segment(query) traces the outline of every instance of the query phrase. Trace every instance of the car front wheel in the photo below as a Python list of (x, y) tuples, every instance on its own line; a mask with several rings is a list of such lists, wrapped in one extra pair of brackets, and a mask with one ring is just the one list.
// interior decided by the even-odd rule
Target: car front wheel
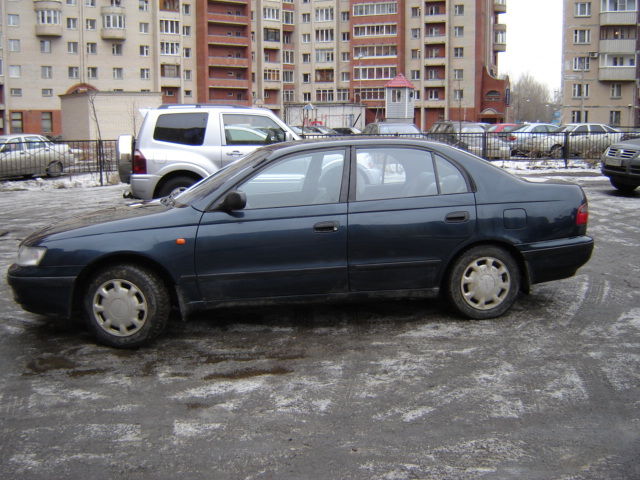
[(138, 347), (159, 335), (165, 327), (169, 317), (170, 309), (169, 294), (163, 281), (154, 273), (148, 269), (132, 265), (119, 265), (104, 269), (97, 273), (89, 283), (84, 300), (85, 313), (89, 327), (100, 342), (113, 347), (126, 348)]
[(614, 188), (615, 188), (622, 193), (627, 194), (629, 194), (633, 192), (637, 187), (637, 185), (633, 185), (622, 183), (613, 179), (610, 179), (610, 182)]
[(493, 246), (478, 246), (467, 251), (456, 260), (449, 274), (447, 288), (448, 296), (454, 308), (460, 313), (468, 318), (479, 319), (493, 318), (501, 315), (507, 311), (515, 301), (519, 293), (520, 287), (520, 272), (517, 263), (509, 253), (501, 248)]

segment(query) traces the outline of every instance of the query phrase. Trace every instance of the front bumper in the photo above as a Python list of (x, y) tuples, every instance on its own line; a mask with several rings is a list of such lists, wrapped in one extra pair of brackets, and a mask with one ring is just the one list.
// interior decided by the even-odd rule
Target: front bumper
[(34, 313), (50, 316), (70, 317), (73, 309), (73, 288), (77, 277), (73, 276), (54, 277), (50, 276), (37, 276), (34, 268), (12, 265), (9, 269), (7, 275), (7, 282), (13, 290), (14, 299), (24, 310)]
[(533, 284), (566, 278), (573, 276), (577, 270), (588, 261), (591, 256), (594, 246), (593, 238), (586, 236), (580, 236), (567, 239), (540, 242), (519, 246), (520, 250), (526, 263), (530, 284)]

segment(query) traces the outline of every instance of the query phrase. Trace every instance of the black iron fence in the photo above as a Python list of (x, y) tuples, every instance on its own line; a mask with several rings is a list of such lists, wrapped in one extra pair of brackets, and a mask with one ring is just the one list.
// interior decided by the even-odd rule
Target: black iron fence
[(4, 180), (18, 178), (43, 176), (54, 177), (66, 175), (92, 174), (102, 185), (115, 181), (113, 177), (117, 169), (116, 140), (50, 141), (29, 136), (25, 135), (22, 139), (10, 138), (0, 144), (0, 179)]

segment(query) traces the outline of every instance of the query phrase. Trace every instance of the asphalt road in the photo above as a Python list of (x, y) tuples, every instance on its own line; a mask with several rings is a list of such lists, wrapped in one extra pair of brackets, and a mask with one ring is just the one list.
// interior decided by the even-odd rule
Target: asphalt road
[[(626, 198), (615, 193), (604, 178), (580, 177), (591, 202), (590, 233), (597, 239), (593, 258), (574, 278), (536, 286), (531, 294), (520, 299), (508, 316), (488, 321), (464, 321), (453, 316), (442, 302), (402, 301), (382, 303), (219, 310), (175, 326), (151, 347), (129, 352), (98, 346), (84, 330), (24, 312), (14, 304), (3, 277), (0, 286), (0, 479), (47, 479), (519, 479), (640, 479), (640, 192)], [(34, 191), (0, 191), (0, 268), (2, 276), (13, 259), (18, 240), (31, 230), (62, 217), (121, 202), (119, 187)]]

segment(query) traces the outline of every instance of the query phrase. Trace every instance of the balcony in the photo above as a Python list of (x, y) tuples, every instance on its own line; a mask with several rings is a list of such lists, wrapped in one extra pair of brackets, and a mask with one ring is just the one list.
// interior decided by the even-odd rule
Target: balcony
[(425, 23), (445, 23), (447, 19), (447, 15), (443, 13), (441, 13), (436, 14), (425, 14), (424, 19)]
[(35, 33), (39, 36), (62, 36), (63, 32), (62, 21), (62, 2), (54, 0), (38, 0), (34, 2), (34, 9), (36, 13), (37, 21), (36, 19)]
[(249, 37), (245, 35), (239, 36), (226, 35), (218, 34), (208, 34), (208, 41), (210, 44), (227, 45), (234, 45), (247, 46), (249, 43)]
[(446, 79), (442, 78), (437, 78), (433, 79), (428, 79), (424, 80), (424, 86), (427, 88), (434, 88), (445, 87), (446, 85)]
[(636, 50), (636, 39), (617, 39), (613, 40), (599, 40), (599, 51), (604, 54), (608, 53), (611, 54), (634, 54)]
[(226, 25), (247, 25), (249, 22), (249, 18), (247, 15), (239, 14), (225, 14), (217, 12), (212, 12), (208, 14), (207, 19), (209, 23), (214, 23)]
[(611, 26), (620, 25), (636, 25), (638, 15), (636, 11), (632, 11), (628, 12), (627, 11), (623, 12), (600, 12), (600, 25), (604, 26), (613, 25)]
[(122, 28), (101, 28), (101, 38), (104, 40), (126, 40), (126, 29)]
[(424, 59), (426, 67), (427, 66), (441, 66), (446, 65), (447, 59), (446, 61), (446, 57), (442, 56), (443, 57), (427, 57)]
[(208, 66), (233, 67), (248, 68), (250, 63), (249, 58), (228, 57), (216, 56), (209, 56)]
[(36, 24), (35, 29), (35, 33), (37, 36), (54, 37), (58, 37), (62, 36), (63, 32), (63, 28), (61, 24)]
[(34, 0), (34, 9), (36, 12), (45, 10), (62, 11), (62, 2), (58, 0)]
[(506, 13), (507, 9), (506, 0), (494, 0), (494, 12), (499, 14), (504, 13)]
[(613, 66), (609, 67), (600, 67), (599, 70), (598, 79), (601, 81), (635, 81), (636, 77), (636, 66)]

